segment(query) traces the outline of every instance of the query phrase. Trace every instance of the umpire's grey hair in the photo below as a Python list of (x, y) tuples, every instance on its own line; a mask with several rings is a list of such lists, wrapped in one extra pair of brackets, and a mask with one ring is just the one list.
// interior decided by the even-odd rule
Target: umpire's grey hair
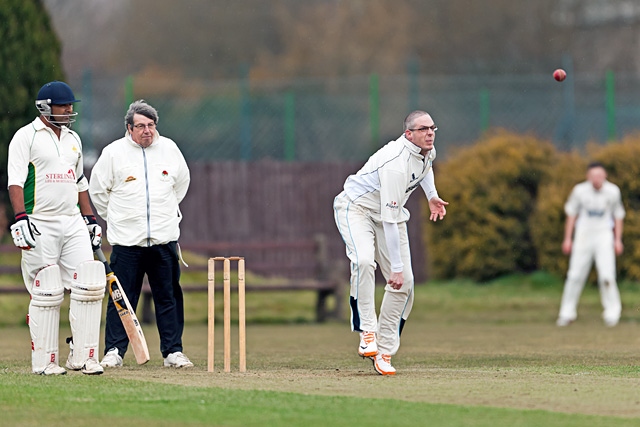
[(128, 126), (133, 126), (134, 123), (133, 120), (135, 114), (140, 114), (154, 121), (155, 125), (158, 123), (159, 117), (156, 109), (148, 104), (142, 99), (132, 102), (125, 116), (125, 126), (128, 131)]
[(412, 112), (405, 118), (404, 123), (404, 129), (405, 131), (413, 127), (414, 123), (417, 118), (426, 115), (430, 115), (426, 112), (421, 110), (416, 110)]

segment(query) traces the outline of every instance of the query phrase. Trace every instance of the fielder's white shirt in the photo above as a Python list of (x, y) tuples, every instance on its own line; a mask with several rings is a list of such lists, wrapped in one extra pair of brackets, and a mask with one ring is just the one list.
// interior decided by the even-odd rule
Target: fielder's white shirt
[(613, 227), (614, 219), (623, 219), (626, 213), (621, 200), (620, 190), (618, 186), (608, 181), (604, 182), (600, 190), (596, 190), (589, 181), (585, 181), (576, 185), (573, 189), (565, 205), (565, 213), (569, 216), (577, 216), (575, 228), (576, 233), (584, 231), (595, 232), (606, 230), (610, 231)]
[(433, 182), (432, 163), (436, 156), (435, 147), (428, 153), (426, 158), (420, 153), (421, 149), (402, 135), (396, 140), (390, 142), (373, 154), (361, 169), (355, 174), (348, 177), (344, 185), (344, 190), (348, 197), (356, 204), (366, 208), (370, 211), (374, 220), (391, 223), (406, 222), (410, 216), (409, 211), (404, 207), (410, 195), (421, 184), (428, 198), (437, 196)]
[(113, 142), (104, 148), (91, 173), (89, 188), (91, 199), (98, 213), (107, 223), (107, 237), (110, 245), (137, 246), (148, 246), (177, 241), (180, 233), (179, 222), (183, 219), (178, 206), (186, 194), (190, 181), (190, 174), (185, 160), (176, 143), (170, 139), (160, 136), (157, 131), (153, 143), (144, 149), (130, 138), (128, 133), (122, 138)]
[(60, 138), (37, 117), (34, 121), (18, 130), (9, 144), (8, 157), (8, 186), (15, 185), (23, 188), (26, 212), (30, 215), (74, 215), (79, 213), (78, 202), (78, 192), (88, 190), (88, 184), (83, 172), (82, 144), (80, 138), (74, 131), (62, 126)]

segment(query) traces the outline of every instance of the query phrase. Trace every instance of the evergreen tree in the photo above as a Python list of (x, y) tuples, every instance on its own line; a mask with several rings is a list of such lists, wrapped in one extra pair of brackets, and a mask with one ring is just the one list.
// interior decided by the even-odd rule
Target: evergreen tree
[[(2, 79), (0, 86), (0, 178), (1, 193), (0, 206), (5, 208), (7, 217), (14, 218), (8, 201), (7, 182), (7, 153), (9, 142), (17, 130), (32, 120), (38, 113), (34, 104), (39, 89), (45, 82), (63, 79), (63, 72), (61, 64), (61, 44), (53, 29), (49, 16), (41, 0), (0, 0), (0, 75)], [(3, 223), (0, 227), (0, 238), (6, 231), (7, 227)], [(0, 216), (0, 224), (5, 220)]]

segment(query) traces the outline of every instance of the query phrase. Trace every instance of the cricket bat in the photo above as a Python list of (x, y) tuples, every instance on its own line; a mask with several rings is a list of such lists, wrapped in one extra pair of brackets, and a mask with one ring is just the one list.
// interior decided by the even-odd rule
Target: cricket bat
[(124, 327), (138, 364), (144, 364), (150, 360), (148, 348), (143, 331), (135, 313), (122, 287), (117, 278), (111, 269), (102, 250), (99, 249), (94, 252), (99, 260), (105, 265), (107, 284), (107, 288), (116, 308)]

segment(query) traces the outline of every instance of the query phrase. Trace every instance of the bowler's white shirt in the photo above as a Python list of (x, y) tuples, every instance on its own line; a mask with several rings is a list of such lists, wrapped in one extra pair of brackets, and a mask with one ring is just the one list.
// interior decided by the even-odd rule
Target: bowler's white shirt
[(348, 177), (344, 185), (344, 191), (353, 202), (369, 210), (374, 220), (391, 223), (406, 222), (410, 216), (409, 211), (404, 207), (410, 195), (421, 184), (426, 194), (429, 199), (437, 195), (433, 178), (432, 163), (436, 156), (435, 148), (429, 151), (426, 157), (420, 154), (421, 149), (402, 135), (397, 139), (388, 143), (371, 156), (362, 168), (355, 174)]

